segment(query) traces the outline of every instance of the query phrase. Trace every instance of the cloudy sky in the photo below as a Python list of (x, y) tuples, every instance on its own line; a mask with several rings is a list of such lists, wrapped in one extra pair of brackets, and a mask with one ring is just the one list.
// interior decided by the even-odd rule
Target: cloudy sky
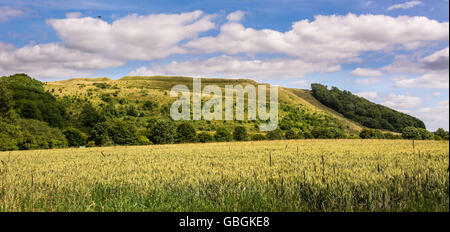
[(212, 1), (208, 0), (152, 1), (127, 0), (89, 1), (84, 0), (70, 1), (47, 0), (21, 1), (0, 0), (0, 76), (24, 72), (40, 80), (58, 80), (76, 77), (103, 77), (118, 78), (128, 75), (175, 75), (238, 78), (247, 78), (288, 87), (305, 88), (316, 82), (349, 90), (373, 101), (416, 116), (425, 121), (428, 129), (434, 130), (441, 126), (449, 130), (449, 0), (413, 1), (404, 0), (362, 1), (339, 0), (309, 1), (283, 0), (279, 1), (247, 0)]

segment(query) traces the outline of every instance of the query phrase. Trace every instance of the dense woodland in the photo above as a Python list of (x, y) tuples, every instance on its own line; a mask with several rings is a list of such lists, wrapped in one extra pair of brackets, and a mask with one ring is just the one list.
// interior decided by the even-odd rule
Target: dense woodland
[(401, 132), (407, 127), (421, 128), (425, 129), (424, 123), (420, 120), (416, 118), (381, 105), (373, 103), (361, 97), (354, 95), (348, 91), (342, 91), (335, 87), (328, 89), (327, 86), (319, 84), (312, 84), (311, 87), (313, 96), (323, 104), (344, 115), (345, 117), (357, 122), (368, 128), (381, 129), (390, 131)]
[[(401, 132), (404, 139), (448, 139), (448, 132), (440, 129), (434, 134), (425, 130), (423, 122), (413, 117), (370, 102), (345, 91), (341, 91), (336, 88), (329, 90), (324, 85), (312, 84), (313, 95), (324, 104), (367, 127), (357, 135), (350, 135), (344, 132), (343, 126), (331, 117), (309, 112), (300, 107), (280, 103), (280, 108), (284, 113), (279, 122), (279, 128), (266, 134), (258, 133), (249, 133), (248, 128), (236, 122), (227, 127), (214, 127), (212, 131), (199, 130), (199, 127), (187, 121), (179, 122), (172, 121), (168, 115), (168, 106), (152, 101), (139, 102), (139, 107), (132, 105), (127, 105), (125, 99), (116, 99), (109, 95), (103, 98), (101, 104), (95, 106), (88, 98), (74, 100), (55, 96), (51, 91), (45, 91), (43, 83), (24, 74), (16, 74), (11, 76), (0, 78), (0, 150), (21, 150), (89, 146), (138, 145), (196, 142), (261, 140), (331, 138), (363, 138), (396, 139), (401, 138), (398, 134), (383, 132), (378, 129)], [(158, 116), (147, 118), (143, 124), (138, 119), (153, 111), (159, 111)], [(75, 113), (67, 109), (79, 108), (79, 112)], [(98, 88), (107, 88), (110, 86), (98, 84)], [(254, 121), (255, 129), (259, 122)]]

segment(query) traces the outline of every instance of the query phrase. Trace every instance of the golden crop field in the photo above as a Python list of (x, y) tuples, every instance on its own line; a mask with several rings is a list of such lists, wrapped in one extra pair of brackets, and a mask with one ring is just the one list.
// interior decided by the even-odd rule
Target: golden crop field
[(276, 141), (188, 144), (68, 149), (0, 152), (0, 211), (449, 211), (449, 141), (416, 141), (413, 150), (412, 141), (400, 140), (286, 140)]

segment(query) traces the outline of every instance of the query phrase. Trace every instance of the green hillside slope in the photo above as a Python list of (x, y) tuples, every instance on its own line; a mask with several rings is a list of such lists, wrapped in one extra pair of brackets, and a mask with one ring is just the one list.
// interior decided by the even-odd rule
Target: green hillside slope
[[(88, 79), (73, 79), (62, 81), (50, 82), (46, 82), (45, 88), (56, 96), (72, 103), (79, 103), (69, 105), (69, 112), (73, 115), (79, 113), (80, 105), (87, 101), (92, 103), (98, 107), (105, 107), (105, 105), (113, 105), (118, 110), (132, 106), (141, 113), (143, 113), (143, 117), (137, 117), (138, 124), (143, 123), (150, 118), (156, 117), (167, 118), (168, 108), (176, 98), (170, 97), (170, 90), (174, 85), (181, 84), (185, 85), (192, 91), (192, 78), (188, 77), (151, 76), (153, 77), (124, 77), (118, 80), (113, 80), (104, 78)], [(351, 134), (357, 134), (362, 128), (357, 124), (345, 118), (338, 113), (323, 105), (312, 97), (310, 91), (285, 88), (281, 87), (279, 90), (279, 122), (294, 109), (303, 109), (301, 114), (310, 115), (316, 117), (319, 122), (314, 125), (305, 123), (304, 128), (310, 131), (316, 126), (331, 124), (346, 133)], [(200, 121), (195, 123), (198, 130), (214, 131), (214, 128), (220, 126), (232, 128), (234, 124), (245, 125), (251, 133), (259, 133), (258, 128), (254, 126), (256, 122), (245, 121), (243, 122), (238, 121), (234, 122), (214, 121), (210, 122)], [(245, 79), (224, 79), (202, 78), (202, 86), (213, 84), (217, 85), (222, 88), (226, 85), (235, 85), (240, 84), (244, 86), (248, 84), (258, 85), (256, 81)], [(151, 110), (146, 110), (143, 104), (148, 101), (155, 103), (158, 106)]]
[[(266, 139), (357, 138), (364, 128), (358, 123), (348, 118), (345, 113), (338, 112), (324, 105), (314, 97), (312, 91), (282, 87), (278, 87), (278, 129), (270, 132), (260, 132), (260, 125), (266, 122), (259, 119), (249, 121), (245, 111), (245, 120), (203, 120), (173, 121), (170, 117), (170, 106), (179, 98), (170, 96), (171, 88), (176, 85), (185, 85), (192, 91), (194, 78), (169, 76), (135, 77), (129, 76), (114, 80), (105, 77), (99, 78), (81, 78), (48, 82), (40, 82), (24, 74), (17, 74), (7, 77), (0, 77), (0, 93), (2, 105), (0, 109), (0, 150), (51, 148), (70, 146), (97, 146), (172, 143), (192, 142), (258, 140)], [(224, 97), (225, 85), (268, 85), (245, 79), (224, 79), (202, 78), (202, 87), (212, 84), (219, 86)], [(384, 137), (382, 131), (377, 131), (377, 138)], [(210, 99), (201, 98), (202, 104)], [(390, 133), (388, 138), (393, 138), (394, 134)], [(245, 105), (248, 105), (247, 96)]]

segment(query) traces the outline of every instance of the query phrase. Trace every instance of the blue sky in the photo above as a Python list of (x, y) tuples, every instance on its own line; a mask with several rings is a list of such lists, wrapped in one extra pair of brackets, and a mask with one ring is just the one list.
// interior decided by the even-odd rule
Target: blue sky
[(126, 75), (177, 75), (240, 78), (247, 78), (288, 87), (309, 88), (310, 83), (318, 82), (348, 90), (374, 101), (421, 118), (431, 131), (440, 127), (449, 128), (449, 76), (449, 59), (448, 0), (418, 1), (387, 0), (383, 1), (298, 1), (291, 0), (273, 1), (210, 1), (204, 0), (188, 1), (12, 1), (0, 0), (0, 75), (8, 75), (18, 72), (25, 72), (40, 80), (58, 80), (76, 77), (91, 77), (106, 76), (112, 78), (119, 78)]

